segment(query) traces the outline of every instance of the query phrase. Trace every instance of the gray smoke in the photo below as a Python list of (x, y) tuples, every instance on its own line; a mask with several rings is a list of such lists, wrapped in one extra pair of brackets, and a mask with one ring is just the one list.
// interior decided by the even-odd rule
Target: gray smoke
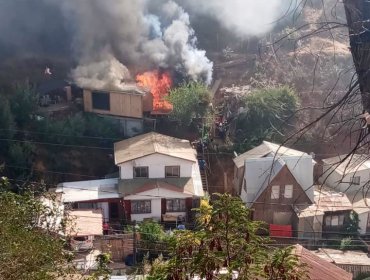
[(220, 24), (232, 32), (242, 37), (262, 35), (273, 28), (277, 20), (281, 18), (289, 7), (295, 4), (296, 1), (292, 0), (179, 0), (183, 3), (194, 13), (199, 14), (205, 14), (214, 18), (220, 22)]
[(190, 19), (206, 15), (214, 18), (230, 31), (241, 36), (262, 34), (273, 27), (272, 22), (280, 16), (290, 0), (151, 0), (34, 0), (30, 1), (20, 0), (0, 1), (0, 58), (12, 55), (37, 54), (52, 57), (73, 57), (78, 66), (70, 73), (78, 84), (101, 87), (106, 86), (120, 87), (123, 82), (132, 81), (127, 69), (144, 71), (161, 67), (175, 71), (190, 79), (210, 83), (212, 75), (212, 64), (206, 56), (205, 51), (198, 49), (196, 35), (190, 23)]
[(66, 18), (76, 29), (73, 45), (73, 49), (79, 64), (72, 72), (73, 79), (81, 86), (99, 88), (105, 87), (124, 88), (130, 78), (129, 72), (123, 64), (136, 65), (145, 65), (150, 68), (162, 67), (168, 69), (172, 69), (193, 80), (201, 81), (210, 84), (212, 76), (212, 64), (206, 56), (204, 51), (197, 49), (194, 31), (190, 25), (189, 15), (173, 1), (160, 2), (159, 15), (149, 11), (149, 1), (139, 0), (111, 0), (103, 1), (99, 0), (83, 1), (67, 0), (69, 1), (60, 1)]

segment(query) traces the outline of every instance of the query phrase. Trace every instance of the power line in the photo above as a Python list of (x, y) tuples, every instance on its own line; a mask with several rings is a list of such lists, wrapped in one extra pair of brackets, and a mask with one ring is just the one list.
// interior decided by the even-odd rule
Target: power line
[(0, 131), (7, 131), (20, 132), (26, 134), (31, 134), (48, 135), (52, 135), (65, 137), (82, 138), (94, 139), (101, 140), (117, 140), (119, 141), (123, 139), (118, 138), (103, 137), (93, 136), (84, 136), (72, 135), (55, 133), (43, 132), (29, 131), (25, 130), (11, 129), (0, 129)]
[(113, 148), (109, 148), (93, 146), (76, 145), (60, 144), (56, 143), (52, 143), (33, 141), (22, 140), (10, 139), (6, 139), (2, 138), (0, 141), (16, 142), (25, 143), (29, 143), (41, 145), (59, 146), (63, 147), (67, 147), (72, 148), (70, 147), (80, 148), (95, 149), (108, 150), (113, 151)]

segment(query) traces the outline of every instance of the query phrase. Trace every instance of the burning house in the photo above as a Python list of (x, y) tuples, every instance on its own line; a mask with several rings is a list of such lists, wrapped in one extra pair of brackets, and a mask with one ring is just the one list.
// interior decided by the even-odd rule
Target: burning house
[(172, 105), (166, 99), (172, 83), (170, 75), (168, 72), (160, 73), (157, 71), (152, 71), (137, 75), (136, 79), (137, 83), (132, 83), (122, 84), (120, 88), (111, 90), (105, 89), (95, 89), (83, 88), (83, 99), (84, 111), (98, 114), (103, 116), (115, 118), (121, 122), (125, 135), (132, 136), (142, 131), (143, 125), (143, 118), (152, 115), (162, 115), (170, 113), (173, 109)]

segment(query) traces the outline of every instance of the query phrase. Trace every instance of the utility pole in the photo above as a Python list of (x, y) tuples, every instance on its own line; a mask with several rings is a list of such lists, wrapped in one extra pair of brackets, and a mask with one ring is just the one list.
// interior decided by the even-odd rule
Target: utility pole
[(350, 48), (358, 78), (359, 85), (361, 93), (362, 102), (364, 113), (370, 113), (370, 2), (367, 0), (345, 0), (343, 1), (349, 31), (350, 43)]

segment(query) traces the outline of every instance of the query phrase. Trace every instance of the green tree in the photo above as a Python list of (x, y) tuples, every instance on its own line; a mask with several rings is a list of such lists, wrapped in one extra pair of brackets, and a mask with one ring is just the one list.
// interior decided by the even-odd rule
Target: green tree
[(35, 113), (38, 107), (38, 96), (32, 87), (27, 83), (16, 86), (14, 94), (10, 98), (10, 107), (17, 125), (21, 127), (24, 127), (30, 123), (32, 118), (32, 114)]
[(201, 118), (205, 116), (210, 100), (210, 94), (207, 88), (204, 84), (193, 82), (188, 82), (190, 83), (185, 83), (178, 87), (171, 90), (168, 97), (168, 101), (173, 104), (173, 110), (170, 116), (173, 120), (177, 121), (180, 125), (184, 125), (189, 126), (192, 122), (194, 118)]
[(148, 271), (150, 279), (189, 279), (189, 275), (198, 275), (206, 280), (217, 279), (231, 279), (232, 275), (237, 275), (237, 279), (306, 279), (305, 267), (292, 252), (292, 248), (278, 249), (272, 247), (268, 238), (257, 235), (257, 231), (262, 229), (263, 223), (250, 220), (250, 211), (239, 198), (224, 194), (218, 196), (212, 205), (202, 202), (198, 212), (199, 231), (184, 230), (176, 231), (171, 246), (171, 257), (168, 261), (154, 264)]
[(345, 230), (348, 234), (350, 236), (357, 236), (358, 234), (358, 230), (360, 229), (359, 224), (359, 218), (358, 214), (354, 211), (351, 211), (349, 218), (349, 219), (345, 224)]
[[(13, 116), (11, 112), (8, 100), (4, 97), (0, 96), (0, 133), (2, 137), (8, 139), (12, 139), (15, 133), (14, 131), (15, 127), (14, 117)], [(1, 151), (7, 151), (9, 142), (6, 141), (1, 143), (0, 148)]]
[(56, 279), (58, 276), (68, 272), (70, 267), (71, 254), (64, 249), (65, 245), (64, 239), (57, 235), (58, 227), (51, 227), (50, 219), (56, 216), (55, 209), (42, 203), (39, 199), (36, 199), (32, 193), (27, 191), (21, 194), (17, 194), (9, 191), (9, 184), (4, 177), (0, 179), (0, 203), (1, 207), (0, 212), (0, 279), (15, 280), (21, 279), (28, 280), (39, 280)]
[(259, 89), (253, 92), (245, 98), (244, 102), (246, 110), (238, 116), (236, 123), (236, 141), (240, 144), (243, 150), (247, 149), (259, 144), (263, 140), (270, 138), (274, 135), (276, 131), (286, 127), (286, 120), (296, 109), (298, 105), (298, 98), (295, 92), (290, 87), (279, 87), (277, 88), (271, 88)]

